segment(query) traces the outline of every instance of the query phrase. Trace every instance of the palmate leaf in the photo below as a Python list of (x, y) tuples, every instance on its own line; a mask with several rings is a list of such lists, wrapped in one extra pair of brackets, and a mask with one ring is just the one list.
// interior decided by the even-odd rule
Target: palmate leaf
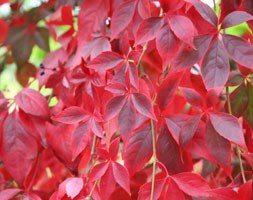
[(152, 143), (151, 128), (149, 123), (147, 123), (142, 126), (133, 132), (131, 136), (130, 135), (123, 150), (123, 158), (125, 165), (126, 166), (128, 170), (130, 175), (132, 175), (137, 171), (141, 169), (147, 161), (151, 158), (152, 154)]
[(129, 175), (127, 169), (118, 163), (116, 162), (112, 162), (112, 168), (114, 177), (117, 183), (130, 194), (130, 188)]
[(99, 71), (103, 71), (111, 69), (117, 66), (118, 65), (123, 62), (123, 58), (119, 54), (112, 52), (104, 52), (102, 53), (96, 57), (89, 63), (88, 68), (95, 69)]
[[(147, 183), (141, 186), (139, 193), (139, 197), (138, 199), (142, 200), (146, 200), (150, 199), (151, 193), (151, 187), (152, 183), (148, 182), (150, 183)], [(165, 185), (166, 179), (161, 179), (157, 180), (156, 178), (154, 185), (155, 183), (154, 199), (159, 199), (159, 196), (160, 198), (162, 192)]]
[(200, 1), (194, 0), (185, 0), (190, 3), (191, 3), (198, 12), (202, 17), (204, 19), (209, 23), (214, 26), (216, 27), (218, 23), (218, 19), (216, 15), (213, 10), (209, 6), (204, 3)]
[(54, 120), (62, 123), (69, 124), (76, 124), (80, 122), (81, 121), (86, 120), (90, 117), (89, 116), (82, 108), (76, 106), (72, 106), (65, 109), (61, 112), (52, 118)]
[(162, 27), (163, 23), (163, 19), (159, 17), (152, 17), (145, 20), (141, 23), (137, 32), (136, 39), (136, 43), (135, 45), (141, 44), (151, 40), (155, 38), (160, 28)]
[(3, 161), (5, 166), (10, 174), (20, 187), (22, 187), (25, 180), (31, 171), (32, 167), (36, 160), (39, 151), (39, 147), (36, 140), (27, 132), (23, 126), (19, 116), (19, 112), (13, 112), (12, 114), (8, 115), (3, 124), (2, 132), (1, 137), (1, 143), (0, 148), (1, 158)]
[(228, 140), (237, 144), (243, 147), (245, 147), (245, 141), (243, 135), (242, 129), (237, 118), (231, 115), (224, 113), (219, 112), (209, 113), (210, 119), (210, 120), (214, 128), (219, 134), (220, 135)]
[(49, 113), (49, 110), (47, 102), (43, 95), (36, 91), (28, 88), (25, 88), (19, 93), (15, 96), (15, 100), (19, 107), (25, 112), (32, 115), (42, 117), (48, 117)]
[(222, 166), (226, 172), (227, 174), (231, 176), (231, 165), (230, 167), (231, 159), (231, 146), (230, 142), (219, 134), (214, 128), (212, 124), (211, 124), (209, 120), (206, 125), (206, 130), (205, 134), (206, 144), (207, 147), (209, 152), (216, 162)]
[(222, 28), (224, 29), (227, 28), (237, 25), (242, 24), (240, 23), (246, 22), (250, 20), (253, 20), (253, 16), (248, 13), (244, 11), (235, 11), (231, 13), (226, 16), (223, 21), (221, 27)]
[(186, 173), (181, 173), (174, 175), (171, 177), (182, 191), (187, 194), (196, 197), (207, 197), (209, 196), (208, 192), (210, 189), (209, 185), (206, 182), (200, 175), (188, 172), (184, 172)]
[(108, 120), (109, 120), (115, 117), (120, 112), (126, 101), (126, 97), (124, 96), (118, 96), (114, 97), (107, 103), (105, 113), (107, 121)]
[(180, 142), (181, 147), (183, 147), (191, 140), (195, 133), (198, 127), (200, 120), (202, 116), (203, 115), (198, 115), (190, 117), (189, 117), (187, 121), (186, 121), (181, 129), (180, 134), (179, 142)]
[(157, 102), (160, 109), (163, 110), (165, 109), (167, 105), (171, 102), (174, 96), (177, 89), (179, 83), (182, 77), (181, 73), (177, 73), (169, 75), (166, 79), (161, 85), (158, 90), (157, 98)]
[(157, 49), (159, 53), (163, 60), (163, 65), (165, 66), (171, 62), (176, 54), (177, 54), (180, 44), (179, 40), (175, 35), (172, 30), (171, 30), (169, 25), (166, 25), (162, 27), (158, 33), (156, 39), (156, 43)]
[(212, 39), (212, 36), (208, 35), (203, 35), (199, 36), (196, 36), (194, 39), (194, 44), (196, 48), (197, 49), (191, 49), (187, 48), (187, 45), (181, 46), (180, 49), (177, 54), (174, 58), (172, 62), (172, 66), (175, 71), (179, 71), (191, 67), (195, 64), (203, 57), (205, 53), (208, 49), (210, 43)]
[(221, 41), (217, 39), (214, 39), (210, 45), (209, 48), (204, 57), (201, 66), (201, 70), (204, 82), (207, 89), (210, 89), (219, 87), (223, 87), (227, 81), (229, 75), (230, 67), (229, 62), (229, 58), (225, 51), (225, 49)]
[(183, 171), (191, 171), (192, 169), (192, 161), (189, 157), (189, 153), (182, 151), (178, 144), (176, 142), (171, 135), (171, 134), (167, 128), (168, 127), (162, 127), (156, 144), (157, 150), (157, 156), (158, 160), (164, 164), (169, 174), (174, 174), (179, 173)]
[(134, 106), (137, 111), (141, 114), (149, 118), (156, 120), (156, 117), (153, 110), (151, 100), (147, 98), (148, 97), (143, 94), (139, 93), (134, 93), (131, 95), (131, 99)]
[(171, 29), (178, 38), (184, 42), (189, 45), (193, 48), (195, 48), (193, 38), (194, 40), (195, 33), (196, 31), (194, 26), (190, 19), (184, 16), (178, 15), (176, 16), (174, 16), (169, 22)]
[(231, 57), (232, 58), (237, 62), (242, 65), (248, 68), (253, 69), (253, 56), (252, 58), (253, 52), (253, 45), (248, 42), (245, 40), (239, 37), (226, 34), (223, 34), (222, 36), (222, 40), (224, 44), (226, 50)]
[(116, 9), (114, 13), (113, 11), (111, 30), (112, 30), (112, 34), (111, 36), (112, 38), (116, 38), (120, 32), (124, 30), (132, 20), (132, 19), (134, 15), (136, 5), (136, 1), (135, 0), (132, 0), (124, 2), (117, 8)]
[[(56, 0), (42, 3), (40, 7), (29, 10), (21, 9), (20, 2), (11, 2), (9, 17), (0, 19), (0, 41), (4, 55), (0, 59), (0, 68), (8, 70), (8, 65), (15, 61), (18, 66), (18, 80), (25, 78), (22, 84), (26, 87), (35, 87), (28, 82), (29, 69), (37, 69), (28, 60), (31, 48), (35, 44), (44, 50), (49, 51), (48, 38), (52, 37), (60, 46), (57, 50), (50, 52), (41, 65), (37, 76), (40, 90), (44, 92), (44, 87), (51, 89), (51, 95), (45, 97), (38, 91), (25, 88), (12, 99), (5, 97), (11, 95), (7, 90), (0, 94), (0, 158), (3, 162), (0, 167), (0, 199), (24, 198), (37, 200), (82, 199), (86, 198), (106, 200), (155, 199), (182, 200), (186, 199), (245, 200), (251, 197), (252, 183), (249, 172), (245, 171), (246, 183), (242, 183), (238, 156), (234, 150), (234, 142), (242, 148), (242, 165), (245, 170), (252, 166), (253, 89), (252, 82), (253, 59), (252, 34), (242, 30), (242, 36), (238, 37), (225, 34), (223, 30), (245, 22), (252, 28), (253, 0), (220, 0), (220, 14), (200, 0), (84, 0)], [(228, 115), (224, 87), (229, 87), (232, 113)], [(54, 99), (58, 100), (51, 106)]]

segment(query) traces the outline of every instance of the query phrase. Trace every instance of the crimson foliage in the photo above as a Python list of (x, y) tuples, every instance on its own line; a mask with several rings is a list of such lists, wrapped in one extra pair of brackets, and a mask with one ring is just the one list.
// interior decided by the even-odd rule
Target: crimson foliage
[[(134, 199), (144, 200), (149, 199), (182, 200), (186, 199), (203, 200), (252, 200), (253, 136), (253, 87), (252, 83), (253, 65), (253, 15), (253, 0), (221, 0), (218, 17), (209, 6), (197, 0), (101, 0), (69, 1), (51, 0), (32, 10), (19, 14), (19, 3), (13, 3), (11, 8), (13, 13), (8, 19), (0, 19), (0, 43), (7, 48), (5, 63), (15, 62), (18, 68), (17, 76), (24, 89), (11, 100), (5, 98), (0, 92), (0, 158), (2, 162), (0, 166), (0, 200), (17, 199), (48, 199), (52, 200), (65, 199), (125, 200)], [(28, 61), (34, 44), (49, 52), (37, 73), (40, 87), (52, 88), (53, 93), (45, 97), (38, 91), (29, 88), (28, 76), (33, 75), (36, 68)], [(226, 29), (246, 22), (250, 28), (240, 37), (226, 33)], [(49, 35), (61, 44), (60, 49), (50, 52), (48, 42)], [(62, 26), (69, 26), (65, 32), (59, 36), (57, 29)], [(53, 98), (58, 100), (56, 106), (48, 106)], [(37, 23), (42, 21), (46, 25), (42, 27)], [(73, 15), (76, 11), (80, 8), (78, 15)]]

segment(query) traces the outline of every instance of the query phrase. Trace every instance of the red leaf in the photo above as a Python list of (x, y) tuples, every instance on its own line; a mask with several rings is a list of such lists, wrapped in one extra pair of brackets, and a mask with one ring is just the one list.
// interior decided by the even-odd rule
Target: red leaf
[[(95, 30), (99, 30), (100, 32), (102, 21), (103, 23), (108, 16), (109, 6), (109, 5), (107, 1), (103, 0), (95, 0), (97, 1), (90, 0), (86, 0), (79, 3), (82, 3), (80, 11), (78, 15), (78, 28), (77, 37), (79, 46), (78, 50), (80, 54), (78, 55), (82, 54), (84, 45), (86, 42), (91, 40), (94, 38), (93, 35)], [(79, 56), (79, 60), (81, 61), (81, 59)], [(100, 10), (100, 12), (97, 11)]]
[(162, 127), (159, 134), (156, 145), (157, 151), (157, 156), (158, 160), (162, 162), (165, 166), (169, 174), (173, 174), (182, 172), (183, 171), (191, 171), (192, 169), (192, 162), (191, 158), (186, 152), (182, 152), (181, 150), (175, 141), (172, 137), (170, 132), (169, 132), (167, 128), (163, 127)]
[(178, 73), (174, 74), (170, 74), (166, 79), (161, 85), (158, 90), (157, 97), (157, 102), (160, 109), (160, 110), (164, 110), (166, 107), (172, 100), (174, 96), (177, 89), (178, 85), (180, 82), (182, 75), (181, 73)]
[(182, 46), (184, 48), (181, 48), (178, 54), (173, 59), (172, 64), (173, 70), (174, 68), (176, 72), (177, 71), (190, 67), (195, 64), (200, 60), (207, 50), (211, 41), (212, 37), (209, 35), (204, 35), (202, 36), (196, 36), (198, 37), (194, 38), (194, 42), (196, 49), (196, 50), (193, 49), (189, 51), (186, 47), (188, 47), (186, 45)]
[(125, 167), (124, 167), (118, 163), (116, 162), (112, 162), (112, 164), (113, 174), (116, 181), (122, 188), (130, 194), (130, 185), (129, 176), (128, 172)]
[(205, 132), (206, 145), (209, 151), (209, 152), (216, 162), (222, 166), (225, 170), (227, 173), (227, 174), (231, 176), (231, 165), (230, 167), (231, 159), (231, 147), (230, 142), (221, 136), (216, 131), (213, 127), (211, 123), (208, 121), (206, 125), (206, 134)]
[[(120, 112), (118, 120), (119, 122), (119, 127), (122, 134), (127, 137), (132, 131), (135, 127), (136, 120), (137, 118), (136, 116), (136, 112), (134, 107), (131, 101), (127, 101), (126, 103)], [(129, 117), (130, 116), (132, 117)]]
[(139, 83), (138, 70), (135, 64), (136, 63), (127, 62), (128, 69), (129, 73), (129, 77), (131, 85), (137, 89), (139, 88)]
[(47, 102), (43, 95), (36, 91), (28, 88), (25, 88), (15, 96), (15, 100), (18, 105), (25, 113), (30, 114), (36, 116), (43, 117), (47, 117), (49, 114), (49, 110)]
[(111, 142), (109, 149), (109, 154), (111, 159), (113, 160), (117, 160), (119, 148), (120, 140), (119, 136), (118, 138), (117, 138)]
[(209, 6), (202, 2), (195, 0), (185, 0), (190, 3), (191, 3), (202, 17), (204, 19), (209, 23), (214, 26), (216, 27), (218, 23), (218, 19), (214, 11)]
[(89, 117), (85, 111), (81, 108), (76, 106), (72, 106), (65, 109), (61, 112), (55, 116), (51, 117), (54, 120), (62, 123), (69, 124), (76, 124), (80, 122), (81, 121), (87, 120)]
[(154, 113), (152, 105), (151, 100), (147, 98), (144, 94), (138, 93), (134, 93), (131, 95), (131, 99), (136, 110), (141, 114), (149, 118), (156, 120), (156, 117)]
[(113, 13), (111, 23), (111, 38), (116, 38), (120, 32), (122, 32), (128, 26), (131, 21), (133, 17), (135, 12), (136, 2), (135, 0), (131, 0), (124, 2), (118, 7), (117, 7)]
[(110, 120), (116, 116), (117, 115), (118, 115), (124, 105), (126, 101), (126, 97), (124, 96), (118, 96), (114, 97), (107, 103), (105, 112), (106, 118), (106, 120)]
[(8, 171), (21, 188), (23, 187), (23, 183), (26, 178), (31, 170), (38, 153), (38, 146), (36, 141), (30, 134), (26, 132), (20, 120), (18, 113), (14, 111), (14, 113), (8, 115), (3, 124), (3, 128), (2, 133), (0, 149), (1, 151), (1, 158), (3, 161), (4, 165)]
[(179, 189), (178, 185), (175, 183), (173, 179), (169, 177), (167, 180), (168, 189), (166, 195), (165, 194), (166, 199), (177, 200), (185, 200), (185, 196), (183, 192)]
[(80, 125), (75, 129), (75, 130), (73, 134), (71, 139), (72, 145), (72, 160), (75, 160), (78, 156), (86, 147), (89, 141), (89, 136), (91, 131), (90, 128), (89, 123), (84, 123)]
[(92, 155), (91, 156), (91, 151), (89, 147), (85, 148), (85, 149), (82, 154), (80, 161), (78, 165), (78, 172), (80, 173), (84, 171), (88, 165), (91, 159)]
[(75, 131), (76, 125), (67, 125), (63, 124), (56, 126), (46, 122), (47, 140), (48, 144), (51, 148), (56, 156), (63, 162), (67, 165), (66, 166), (72, 170), (75, 170), (76, 164), (72, 162), (72, 143), (71, 139), (74, 131)]
[(191, 117), (186, 121), (181, 129), (180, 134), (180, 139), (179, 141), (181, 146), (183, 147), (191, 140), (195, 133), (198, 127), (200, 120), (202, 116), (203, 115), (196, 115)]
[(0, 192), (0, 199), (3, 200), (8, 200), (13, 199), (14, 196), (18, 194), (18, 193), (22, 191), (21, 189), (6, 189), (1, 191)]
[(251, 20), (253, 20), (253, 16), (248, 13), (244, 11), (235, 11), (233, 12), (232, 12), (225, 17), (221, 25), (222, 30), (223, 29), (238, 25), (244, 22)]
[(218, 87), (223, 87), (227, 81), (229, 75), (230, 67), (229, 63), (229, 59), (221, 42), (217, 39), (215, 39), (210, 45), (209, 49), (208, 50), (203, 59), (201, 66), (201, 70), (205, 85), (207, 89), (210, 89)]
[[(227, 188), (229, 187), (225, 188), (218, 188), (214, 189), (209, 192), (212, 197), (218, 200), (239, 200), (237, 199), (244, 200), (250, 200), (250, 198), (249, 199), (245, 199), (239, 194), (231, 188)], [(247, 195), (247, 197), (251, 197), (249, 196), (252, 194), (248, 194), (250, 195)]]
[(111, 51), (111, 45), (107, 38), (101, 38), (97, 39), (93, 49), (92, 50), (90, 56), (91, 54), (91, 59), (93, 59), (97, 56), (103, 52), (110, 51)]
[[(150, 200), (151, 194), (151, 185), (153, 185), (149, 182), (150, 183), (146, 183), (140, 187), (139, 193), (138, 200)], [(155, 188), (154, 193), (154, 199), (159, 199), (159, 197), (160, 197), (164, 187), (166, 179), (162, 179), (158, 180), (156, 178), (154, 185), (155, 185), (154, 188)]]
[(208, 197), (209, 195), (207, 191), (211, 190), (210, 189), (209, 185), (206, 182), (202, 177), (197, 174), (196, 174), (185, 172), (186, 173), (182, 173), (174, 175), (171, 177), (176, 183), (181, 190), (185, 193), (191, 196), (196, 197)]
[(112, 52), (103, 52), (95, 58), (89, 63), (87, 67), (93, 69), (95, 69), (99, 71), (105, 71), (111, 69), (115, 67), (121, 63), (123, 62), (123, 60), (122, 56), (116, 53)]
[(109, 163), (105, 162), (103, 163), (101, 163), (94, 166), (91, 171), (89, 175), (89, 181), (92, 182), (97, 180), (101, 178), (106, 172), (109, 166)]
[(240, 126), (238, 119), (231, 115), (224, 113), (217, 112), (215, 113), (210, 113), (210, 120), (215, 130), (223, 137), (230, 141), (240, 145), (243, 147), (245, 147), (245, 143), (243, 135), (242, 129)]
[(229, 55), (237, 62), (245, 67), (253, 69), (253, 46), (245, 40), (239, 37), (225, 34), (223, 34), (222, 37), (223, 42), (226, 49)]
[(202, 96), (196, 91), (190, 88), (181, 88), (181, 91), (183, 95), (187, 101), (188, 102), (192, 105), (201, 108), (204, 106), (204, 102)]
[(180, 15), (177, 15), (173, 17), (169, 22), (171, 29), (180, 40), (181, 40), (192, 47), (195, 48), (193, 41), (194, 35), (195, 37), (195, 32), (196, 32), (195, 28), (190, 19), (184, 16)]
[(140, 0), (139, 2), (138, 0), (138, 14), (144, 19), (145, 19), (151, 16), (152, 2), (148, 2), (144, 0)]
[(173, 114), (175, 115), (167, 116), (165, 119), (165, 124), (170, 132), (173, 138), (177, 143), (178, 144), (179, 144), (179, 140), (180, 132), (183, 126), (189, 117), (189, 115), (179, 114)]
[(146, 162), (151, 158), (152, 154), (152, 143), (151, 128), (149, 124), (146, 124), (138, 129), (134, 131), (134, 132), (129, 138), (123, 150), (123, 159), (125, 164), (129, 171), (130, 175), (132, 175), (143, 167)]
[(83, 179), (82, 178), (78, 178), (72, 177), (74, 178), (70, 178), (66, 184), (66, 192), (67, 196), (71, 198), (72, 199), (73, 199), (79, 194), (82, 189), (84, 185)]
[(0, 38), (0, 44), (4, 42), (7, 36), (8, 31), (8, 27), (5, 21), (1, 19), (0, 20), (0, 27), (1, 31)]
[(111, 193), (110, 200), (119, 200), (119, 196), (121, 199), (122, 200), (130, 200), (132, 199), (127, 192), (123, 189), (119, 187), (117, 188), (116, 188), (112, 194)]
[[(112, 166), (110, 161), (109, 166), (104, 174), (100, 179), (99, 190), (99, 199), (109, 199), (109, 197), (113, 192), (115, 190), (116, 182), (113, 173), (113, 171)], [(96, 199), (95, 197), (94, 199)]]
[(136, 37), (135, 45), (141, 44), (149, 41), (153, 39), (154, 39), (158, 32), (161, 27), (162, 27), (163, 23), (163, 19), (159, 17), (150, 17), (150, 18), (143, 20), (138, 29)]
[(157, 49), (159, 53), (162, 58), (163, 62), (163, 66), (165, 66), (170, 63), (177, 53), (180, 43), (178, 39), (168, 25), (165, 25), (158, 33), (156, 39), (156, 43)]
[(252, 185), (253, 185), (252, 181), (249, 181), (239, 187), (238, 195), (240, 199), (245, 200), (251, 200), (253, 196), (253, 190)]

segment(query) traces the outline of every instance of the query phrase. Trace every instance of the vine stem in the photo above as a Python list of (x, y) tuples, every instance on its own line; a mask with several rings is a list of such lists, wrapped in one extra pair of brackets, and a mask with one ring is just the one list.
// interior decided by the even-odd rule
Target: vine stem
[(139, 75), (142, 76), (143, 75), (143, 71), (141, 67), (141, 61), (146, 51), (148, 46), (148, 42), (146, 42), (143, 47), (141, 54), (139, 58), (136, 66), (139, 72)]
[[(246, 180), (243, 166), (242, 161), (241, 155), (241, 151), (237, 143), (235, 146), (239, 161), (240, 168), (242, 176), (243, 183), (246, 183)], [(230, 102), (229, 92), (229, 88), (227, 85), (226, 89), (227, 103), (229, 114), (232, 115), (231, 100)]]
[[(156, 140), (155, 131), (154, 122), (151, 118), (151, 129), (152, 141), (153, 157), (153, 164), (152, 175), (151, 192), (150, 200), (154, 200), (154, 196), (155, 184), (156, 166), (157, 162), (156, 151)], [(153, 100), (152, 105), (153, 107), (156, 101), (156, 96), (157, 98), (156, 94)]]
[(111, 130), (111, 125), (109, 120), (108, 122), (108, 130), (106, 136), (107, 140), (106, 138), (107, 143), (106, 141), (107, 145), (106, 143), (107, 149), (109, 151), (110, 146), (111, 132), (110, 134)]
[(95, 152), (96, 142), (96, 136), (94, 133), (93, 141), (92, 142), (91, 155), (92, 158), (91, 163), (93, 163), (94, 159)]
[(91, 190), (89, 194), (86, 198), (85, 200), (92, 200), (92, 195), (94, 191), (98, 181), (95, 181), (94, 185), (93, 185)]
[(154, 200), (154, 195), (155, 183), (156, 167), (157, 162), (156, 151), (156, 141), (155, 132), (154, 123), (152, 119), (151, 120), (151, 128), (152, 140), (153, 156), (153, 160), (154, 160), (153, 162), (152, 177), (151, 189), (151, 193), (150, 200)]
[(217, 1), (213, 0), (214, 8), (215, 13), (216, 11), (216, 2)]

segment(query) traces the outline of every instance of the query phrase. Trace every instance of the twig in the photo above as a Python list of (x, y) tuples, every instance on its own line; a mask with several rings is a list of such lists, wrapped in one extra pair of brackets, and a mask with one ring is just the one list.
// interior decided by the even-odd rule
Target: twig
[(213, 0), (214, 8), (215, 13), (216, 11), (216, 4), (215, 0)]
[[(157, 162), (156, 151), (156, 142), (155, 129), (153, 120), (151, 118), (151, 128), (152, 140), (153, 156), (153, 161), (154, 159), (153, 164), (152, 175), (151, 192), (150, 200), (154, 200), (154, 195), (155, 183), (156, 167)], [(156, 97), (158, 96), (155, 96), (153, 100), (152, 105), (154, 105), (156, 101)]]
[(93, 185), (91, 190), (89, 194), (85, 199), (86, 200), (92, 200), (92, 195), (96, 187), (98, 181), (99, 180), (95, 181), (94, 185)]
[(156, 151), (156, 139), (155, 134), (154, 123), (152, 119), (151, 120), (151, 127), (152, 141), (153, 153), (153, 157), (154, 161), (153, 162), (152, 177), (151, 189), (151, 193), (150, 200), (154, 200), (154, 195), (155, 183), (156, 167), (157, 162)]
[(140, 78), (143, 74), (143, 70), (141, 69), (141, 65), (140, 64), (143, 57), (146, 51), (148, 46), (148, 42), (146, 42), (143, 47), (141, 54), (139, 58), (136, 66), (139, 72)]

